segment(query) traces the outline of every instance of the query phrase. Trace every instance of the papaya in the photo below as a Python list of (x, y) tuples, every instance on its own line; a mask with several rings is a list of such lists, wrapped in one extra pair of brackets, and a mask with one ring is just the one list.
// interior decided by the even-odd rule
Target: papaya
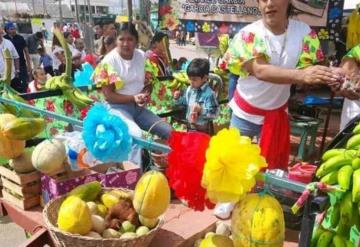
[(84, 201), (79, 198), (75, 196), (70, 196), (65, 199), (62, 203), (60, 207), (57, 222), (59, 229), (70, 233), (77, 234), (85, 235), (89, 233), (92, 227), (91, 213), (87, 205)]
[(167, 179), (161, 172), (153, 171), (149, 171), (142, 175), (135, 188), (133, 203), (135, 209), (138, 214), (144, 217), (153, 219), (158, 217), (165, 212), (169, 205), (170, 201), (170, 190)]
[(99, 194), (102, 188), (100, 182), (96, 181), (94, 181), (84, 184), (78, 186), (69, 192), (69, 196), (76, 196), (83, 200), (87, 202), (95, 200)]
[[(1, 157), (8, 159), (12, 159), (17, 157), (21, 155), (24, 151), (25, 147), (25, 141), (23, 140), (13, 140), (8, 138), (4, 135), (2, 131), (0, 131), (0, 158)], [(1, 130), (4, 125), (8, 122), (17, 118), (13, 115), (8, 113), (3, 113), (5, 114), (0, 114), (0, 130)]]

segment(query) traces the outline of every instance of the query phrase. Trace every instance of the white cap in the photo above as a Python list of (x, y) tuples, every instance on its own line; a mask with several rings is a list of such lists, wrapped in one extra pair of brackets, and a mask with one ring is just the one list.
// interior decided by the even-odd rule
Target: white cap
[(56, 54), (64, 51), (62, 48), (57, 46), (53, 51), (54, 54)]

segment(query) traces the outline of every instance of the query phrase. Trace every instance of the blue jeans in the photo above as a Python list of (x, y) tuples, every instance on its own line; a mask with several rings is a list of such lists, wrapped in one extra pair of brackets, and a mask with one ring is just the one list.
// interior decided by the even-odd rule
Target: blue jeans
[(230, 127), (234, 127), (240, 130), (241, 135), (245, 136), (249, 136), (252, 140), (253, 137), (255, 137), (259, 138), (261, 132), (262, 126), (263, 125), (258, 125), (241, 118), (238, 117), (233, 114), (232, 115), (231, 120)]
[(239, 76), (235, 75), (236, 74), (229, 73), (229, 81), (228, 96), (229, 102), (233, 97), (234, 92), (236, 89), (236, 87)]
[[(129, 133), (133, 136), (141, 138), (142, 136), (143, 130), (149, 131), (151, 127), (151, 133), (156, 135), (163, 139), (169, 139), (172, 129), (170, 125), (162, 120), (161, 118), (149, 110), (134, 103), (129, 103), (127, 104), (109, 104), (110, 108), (110, 112), (115, 115), (120, 117), (127, 125), (129, 129)], [(141, 147), (135, 144), (132, 149), (131, 153), (129, 155), (129, 160), (137, 164), (141, 165)]]

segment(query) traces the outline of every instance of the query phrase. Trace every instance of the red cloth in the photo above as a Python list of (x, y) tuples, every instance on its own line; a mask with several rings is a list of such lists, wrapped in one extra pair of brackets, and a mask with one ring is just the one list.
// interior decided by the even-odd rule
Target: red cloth
[(268, 169), (278, 169), (287, 170), (290, 152), (290, 137), (289, 122), (288, 115), (286, 111), (288, 105), (287, 103), (277, 109), (271, 110), (263, 110), (251, 105), (242, 98), (236, 89), (234, 95), (234, 100), (237, 105), (244, 111), (250, 114), (264, 116), (264, 125), (263, 123), (260, 139), (261, 154), (265, 157), (268, 164)]

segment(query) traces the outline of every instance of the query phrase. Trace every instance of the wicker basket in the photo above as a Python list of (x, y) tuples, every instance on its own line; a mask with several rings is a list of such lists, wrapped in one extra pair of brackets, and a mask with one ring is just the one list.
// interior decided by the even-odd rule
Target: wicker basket
[[(159, 230), (163, 223), (163, 221), (161, 218), (157, 226), (145, 235), (136, 238), (130, 239), (125, 239), (113, 238), (109, 239), (101, 238), (102, 239), (84, 236), (76, 234), (73, 234), (62, 231), (56, 227), (57, 218), (59, 209), (61, 204), (65, 199), (66, 195), (59, 197), (52, 200), (46, 205), (43, 211), (44, 220), (51, 235), (54, 240), (58, 246), (67, 246), (72, 247), (76, 246), (87, 247), (145, 247), (149, 245), (155, 235)], [(102, 191), (109, 191), (115, 188), (107, 188)], [(128, 192), (130, 190), (120, 189)]]

